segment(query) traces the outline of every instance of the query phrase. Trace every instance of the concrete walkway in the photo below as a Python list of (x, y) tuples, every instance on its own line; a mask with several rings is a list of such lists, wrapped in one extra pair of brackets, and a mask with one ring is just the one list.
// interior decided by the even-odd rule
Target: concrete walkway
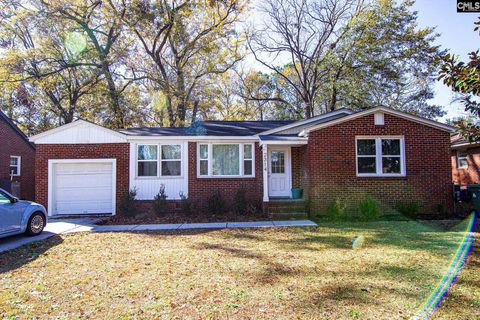
[(317, 224), (309, 220), (273, 221), (239, 222), (205, 223), (173, 224), (117, 225), (94, 225), (98, 219), (86, 218), (81, 219), (54, 219), (50, 220), (42, 234), (35, 237), (28, 237), (23, 235), (19, 235), (6, 238), (0, 239), (0, 253), (7, 251), (32, 242), (43, 240), (58, 234), (62, 234), (82, 232), (117, 232), (171, 230), (206, 229), (243, 228), (280, 227), (302, 227), (317, 226)]

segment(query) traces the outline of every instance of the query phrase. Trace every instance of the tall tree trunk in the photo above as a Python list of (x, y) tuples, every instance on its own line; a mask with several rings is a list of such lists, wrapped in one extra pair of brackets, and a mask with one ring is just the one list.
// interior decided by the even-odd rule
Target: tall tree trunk
[(104, 75), (107, 83), (108, 93), (110, 101), (110, 107), (113, 113), (114, 118), (113, 121), (113, 126), (116, 128), (124, 128), (125, 124), (125, 115), (120, 104), (119, 94), (112, 76), (109, 64), (103, 57), (102, 62), (102, 72)]

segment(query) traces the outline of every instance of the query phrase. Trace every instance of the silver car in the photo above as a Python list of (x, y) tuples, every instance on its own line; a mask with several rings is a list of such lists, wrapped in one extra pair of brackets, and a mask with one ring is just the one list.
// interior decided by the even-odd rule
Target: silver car
[(0, 238), (17, 234), (26, 233), (27, 235), (34, 236), (39, 235), (43, 230), (47, 222), (47, 213), (45, 209), (42, 205), (29, 201), (20, 200), (2, 189), (0, 189)]

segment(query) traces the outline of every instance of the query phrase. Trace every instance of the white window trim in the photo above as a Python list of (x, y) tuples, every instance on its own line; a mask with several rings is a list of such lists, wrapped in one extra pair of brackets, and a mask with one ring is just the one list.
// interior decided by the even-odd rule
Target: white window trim
[[(406, 162), (405, 149), (404, 136), (356, 136), (355, 141), (355, 157), (356, 175), (359, 177), (406, 177)], [(401, 171), (399, 174), (395, 173), (383, 173), (382, 170), (383, 165), (382, 160), (383, 157), (388, 157), (388, 155), (382, 155), (381, 144), (381, 139), (396, 139), (400, 140), (400, 161)], [(365, 139), (376, 140), (376, 152), (375, 156), (376, 162), (376, 173), (358, 173), (358, 159), (359, 158), (358, 151), (358, 140), (363, 140)], [(392, 157), (398, 157), (398, 155), (392, 155)], [(374, 157), (372, 154), (370, 157)]]
[[(159, 144), (145, 143), (138, 143), (135, 148), (136, 152), (135, 157), (135, 179), (144, 180), (149, 180), (156, 179), (154, 180), (163, 179), (179, 179), (184, 177), (184, 170), (183, 166), (184, 156), (184, 147), (182, 143), (163, 143)], [(180, 175), (170, 176), (163, 176), (161, 173), (162, 165), (162, 161), (180, 161)], [(153, 162), (156, 161), (157, 163), (157, 176), (139, 176), (138, 171), (138, 162)], [(180, 159), (161, 159), (161, 148), (165, 145), (176, 145), (180, 146), (181, 155)], [(157, 146), (157, 160), (138, 160), (138, 154), (139, 146)]]
[[(468, 169), (469, 166), (468, 165), (468, 152), (466, 151), (457, 150), (456, 156), (457, 164), (457, 169)], [(465, 159), (467, 162), (467, 164), (464, 166), (460, 165), (460, 158)], [(467, 155), (464, 157), (460, 157), (459, 154), (463, 152)]]
[(16, 177), (21, 176), (21, 156), (15, 156), (11, 155), (9, 161), (12, 158), (16, 158), (17, 160), (17, 166), (16, 164), (17, 170), (17, 174), (12, 174), (10, 170), (11, 165), (9, 163), (9, 175), (14, 176)]
[[(221, 179), (224, 178), (243, 178), (247, 179), (251, 178), (255, 178), (255, 143), (247, 143), (225, 142), (203, 142), (201, 143), (197, 143), (197, 178), (217, 178)], [(212, 161), (213, 151), (213, 145), (239, 145), (239, 165), (240, 175), (213, 175)], [(252, 145), (252, 159), (251, 157), (252, 165), (252, 175), (244, 175), (244, 145)], [(203, 160), (208, 160), (208, 175), (200, 175), (200, 145), (208, 145), (208, 158)]]

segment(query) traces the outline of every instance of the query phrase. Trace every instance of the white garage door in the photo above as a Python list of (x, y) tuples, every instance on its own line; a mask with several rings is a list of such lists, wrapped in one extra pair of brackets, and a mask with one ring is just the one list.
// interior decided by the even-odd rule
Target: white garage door
[(115, 180), (115, 165), (113, 161), (105, 162), (95, 162), (95, 160), (88, 160), (88, 162), (65, 162), (55, 163), (52, 165), (53, 175), (52, 181), (53, 203), (53, 214), (69, 215), (74, 214), (110, 214), (114, 212)]

